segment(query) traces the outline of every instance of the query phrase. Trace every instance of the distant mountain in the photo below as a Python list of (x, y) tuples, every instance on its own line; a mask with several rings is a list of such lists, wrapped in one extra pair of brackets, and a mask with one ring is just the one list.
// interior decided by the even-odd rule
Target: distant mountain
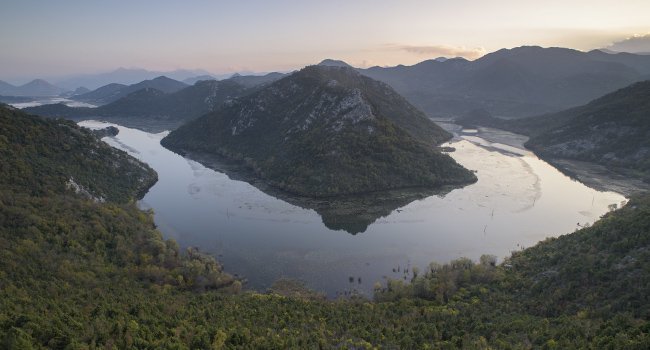
[(4, 81), (0, 80), (0, 95), (8, 96), (12, 96), (12, 94), (16, 88), (17, 87)]
[(121, 84), (115, 83), (111, 83), (89, 92), (74, 96), (73, 95), (73, 99), (77, 100), (91, 103), (99, 105), (107, 103), (123, 97), (123, 93), (126, 92), (129, 86)]
[(44, 80), (40, 79), (36, 79), (20, 86), (15, 86), (0, 80), (0, 95), (9, 96), (18, 96), (41, 97), (46, 97), (57, 96), (65, 92), (65, 89), (55, 86)]
[(184, 79), (182, 82), (189, 85), (193, 85), (197, 82), (203, 80), (217, 80), (216, 78), (210, 75), (199, 75), (201, 76), (197, 76)]
[(410, 187), (434, 187), (465, 184), (476, 180), (475, 176), (458, 164), (450, 157), (434, 150), (435, 145), (448, 139), (452, 136), (436, 125), (385, 84), (366, 77), (349, 68), (342, 67), (310, 66), (262, 88), (257, 92), (229, 102), (213, 112), (181, 126), (161, 141), (164, 146), (179, 152), (198, 152), (211, 154), (242, 162), (266, 183), (289, 193), (310, 197), (334, 196)]
[(340, 67), (344, 67), (353, 68), (352, 66), (341, 60), (328, 59), (324, 59), (317, 65), (322, 66)]
[(79, 95), (87, 93), (91, 91), (87, 88), (82, 86), (75, 89), (72, 93), (72, 95)]
[(149, 80), (147, 80), (134, 84), (126, 86), (121, 84), (117, 84), (113, 83), (99, 88), (95, 90), (84, 94), (73, 96), (72, 99), (98, 105), (102, 105), (113, 102), (130, 94), (141, 89), (150, 88), (158, 90), (164, 93), (171, 93), (176, 92), (188, 86), (187, 84), (174, 80), (164, 76), (162, 76)]
[(484, 109), (495, 115), (507, 117), (522, 117), (557, 111), (582, 104), (611, 91), (648, 78), (650, 73), (650, 56), (629, 54), (610, 54), (600, 51), (583, 52), (561, 48), (519, 47), (512, 49), (503, 49), (484, 56), (474, 61), (457, 58), (442, 61), (428, 60), (412, 66), (378, 67), (358, 70), (365, 75), (387, 83), (430, 116), (441, 117), (459, 117), (474, 109)]
[(267, 84), (271, 83), (287, 75), (283, 73), (273, 72), (263, 75), (245, 75), (235, 74), (229, 79), (241, 85), (249, 88)]
[(166, 76), (172, 79), (181, 81), (193, 77), (204, 75), (210, 75), (210, 73), (204, 70), (186, 70), (182, 69), (171, 71), (151, 71), (143, 69), (133, 68), (121, 68), (105, 73), (79, 75), (70, 77), (56, 81), (56, 85), (72, 90), (80, 86), (84, 86), (93, 90), (112, 83), (117, 83), (125, 85), (130, 85), (145, 80), (149, 80), (161, 76)]
[[(51, 117), (63, 117), (76, 120), (95, 118), (117, 122), (126, 126), (135, 127), (152, 131), (158, 131), (175, 128), (187, 120), (193, 119), (213, 110), (217, 106), (230, 99), (241, 96), (253, 91), (229, 79), (220, 81), (212, 80), (200, 81), (193, 85), (172, 93), (167, 94), (154, 88), (148, 87), (133, 92), (108, 104), (96, 108), (74, 107), (69, 107), (62, 104), (57, 104), (26, 108), (26, 112)], [(115, 84), (117, 87), (111, 89), (123, 90), (123, 85)], [(105, 92), (109, 93), (109, 87), (104, 87)]]

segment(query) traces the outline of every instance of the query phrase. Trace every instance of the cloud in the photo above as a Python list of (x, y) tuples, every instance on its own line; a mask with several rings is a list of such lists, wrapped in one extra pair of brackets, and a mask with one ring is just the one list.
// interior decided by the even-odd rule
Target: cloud
[(634, 36), (626, 38), (626, 39), (612, 43), (610, 46), (606, 47), (606, 49), (618, 52), (643, 53), (650, 53), (650, 34), (641, 35), (635, 34)]
[(474, 48), (458, 47), (442, 45), (421, 46), (409, 45), (400, 45), (390, 44), (388, 48), (395, 50), (403, 51), (420, 56), (439, 57), (439, 56), (450, 57), (463, 57), (469, 59), (475, 59), (485, 55), (486, 52), (484, 48)]

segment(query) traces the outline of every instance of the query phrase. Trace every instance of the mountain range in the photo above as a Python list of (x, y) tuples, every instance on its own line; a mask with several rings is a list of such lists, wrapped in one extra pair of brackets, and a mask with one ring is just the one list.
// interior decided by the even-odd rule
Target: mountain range
[(192, 152), (205, 153), (241, 162), (267, 184), (292, 194), (307, 197), (328, 197), (403, 188), (421, 187), (425, 188), (465, 184), (475, 181), (475, 176), (446, 155), (434, 150), (434, 146), (451, 138), (451, 135), (435, 124), (387, 85), (364, 76), (348, 67), (309, 66), (243, 97), (227, 102), (215, 111), (188, 123), (173, 131), (161, 141), (164, 146), (181, 153)]
[[(138, 68), (119, 68), (109, 72), (94, 74), (83, 74), (55, 80), (56, 85), (72, 90), (78, 87), (83, 86), (92, 90), (112, 83), (116, 83), (126, 85), (130, 85), (145, 80), (150, 80), (160, 76), (166, 76), (172, 79), (182, 81), (193, 77), (213, 75), (205, 70), (198, 69), (194, 70), (181, 69), (170, 71), (155, 71)], [(215, 77), (221, 79), (229, 77), (228, 75), (219, 75)]]
[(387, 83), (430, 117), (448, 118), (461, 116), (474, 109), (484, 109), (494, 115), (510, 118), (530, 116), (557, 111), (584, 104), (604, 94), (650, 77), (650, 56), (625, 53), (611, 54), (597, 50), (586, 52), (562, 48), (545, 48), (534, 46), (528, 46), (496, 51), (473, 61), (457, 58), (442, 60), (428, 60), (412, 66), (376, 67), (358, 70), (363, 74)]
[(97, 89), (83, 94), (72, 96), (72, 99), (97, 105), (102, 105), (119, 100), (119, 99), (139, 90), (148, 88), (155, 89), (164, 93), (174, 93), (188, 86), (187, 84), (164, 76), (160, 76), (153, 79), (145, 80), (135, 84), (130, 85), (126, 85), (115, 83), (108, 84)]
[(63, 117), (76, 120), (94, 118), (118, 122), (124, 126), (137, 127), (151, 131), (159, 131), (173, 129), (179, 126), (186, 121), (198, 117), (211, 111), (217, 106), (228, 100), (253, 92), (258, 87), (254, 83), (262, 84), (273, 81), (275, 77), (282, 76), (278, 73), (260, 77), (239, 76), (223, 80), (201, 80), (191, 86), (187, 86), (183, 83), (164, 77), (149, 80), (128, 86), (117, 84), (110, 84), (83, 95), (76, 96), (72, 98), (90, 102), (99, 103), (103, 101), (113, 101), (95, 108), (81, 107), (69, 107), (63, 104), (52, 104), (26, 108), (27, 112), (50, 117)]
[(16, 86), (0, 80), (0, 95), (6, 96), (27, 97), (46, 97), (57, 96), (67, 91), (66, 89), (54, 85), (42, 79), (36, 79), (20, 86)]

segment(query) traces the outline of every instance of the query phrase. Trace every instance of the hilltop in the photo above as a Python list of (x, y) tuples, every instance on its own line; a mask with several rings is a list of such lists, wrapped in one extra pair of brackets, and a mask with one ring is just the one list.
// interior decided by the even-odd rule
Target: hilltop
[(203, 152), (241, 161), (254, 171), (257, 176), (273, 186), (287, 192), (308, 197), (331, 196), (412, 187), (437, 187), (447, 185), (460, 185), (475, 181), (475, 176), (459, 165), (450, 157), (434, 150), (434, 146), (449, 139), (451, 135), (435, 124), (385, 84), (372, 80), (346, 67), (309, 66), (250, 95), (231, 101), (212, 113), (190, 122), (171, 133), (161, 142), (164, 146), (179, 152)]

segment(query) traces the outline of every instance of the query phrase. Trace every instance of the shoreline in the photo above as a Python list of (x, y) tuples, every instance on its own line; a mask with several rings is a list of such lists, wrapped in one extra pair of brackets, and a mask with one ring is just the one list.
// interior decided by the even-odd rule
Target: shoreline
[[(644, 192), (650, 191), (650, 184), (646, 183), (641, 180), (613, 171), (603, 165), (582, 161), (561, 158), (545, 157), (523, 146), (529, 137), (500, 129), (485, 127), (478, 127), (476, 133), (470, 134), (479, 137), (489, 142), (502, 144), (520, 149), (525, 152), (532, 154), (551, 165), (570, 178), (596, 190), (601, 191), (606, 191), (618, 193), (628, 198), (633, 195)], [(462, 138), (462, 126), (449, 122), (442, 122), (453, 130), (455, 137)], [(490, 148), (499, 151), (505, 151), (498, 148)]]

